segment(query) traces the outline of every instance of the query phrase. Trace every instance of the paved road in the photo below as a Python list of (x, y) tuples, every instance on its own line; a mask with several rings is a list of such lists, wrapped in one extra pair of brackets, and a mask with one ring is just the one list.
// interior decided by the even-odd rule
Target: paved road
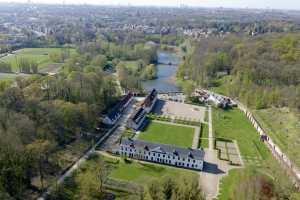
[[(104, 147), (107, 146), (112, 142), (114, 142), (118, 135), (120, 135), (124, 129), (127, 121), (130, 115), (133, 111), (133, 103), (131, 103), (124, 112), (124, 113), (115, 126), (108, 131), (104, 136), (100, 138), (90, 150), (85, 154), (67, 171), (57, 180), (57, 185), (61, 184), (68, 177), (77, 169), (78, 169), (80, 165), (86, 161), (90, 155), (94, 153), (97, 146), (98, 146), (103, 142), (104, 142), (101, 146), (103, 145)], [(43, 193), (41, 197), (38, 198), (38, 200), (45, 200), (45, 199), (54, 188), (54, 186), (51, 186)]]

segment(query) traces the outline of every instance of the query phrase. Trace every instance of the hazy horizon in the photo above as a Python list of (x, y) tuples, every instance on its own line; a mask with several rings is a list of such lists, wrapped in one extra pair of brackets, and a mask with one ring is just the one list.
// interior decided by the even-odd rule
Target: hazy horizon
[(46, 4), (63, 4), (61, 3), (70, 4), (80, 4), (103, 5), (112, 5), (118, 6), (116, 5), (129, 6), (164, 6), (177, 7), (183, 5), (194, 7), (218, 7), (231, 8), (268, 9), (283, 9), (300, 10), (300, 1), (298, 2), (295, 0), (287, 0), (283, 1), (279, 0), (263, 0), (265, 1), (257, 0), (222, 0), (224, 1), (216, 0), (184, 0), (186, 1), (180, 0), (164, 0), (162, 3), (162, 0), (154, 0), (150, 1), (144, 0), (15, 0), (11, 1), (5, 0), (0, 0), (0, 2), (7, 3), (26, 3), (30, 1), (31, 3)]

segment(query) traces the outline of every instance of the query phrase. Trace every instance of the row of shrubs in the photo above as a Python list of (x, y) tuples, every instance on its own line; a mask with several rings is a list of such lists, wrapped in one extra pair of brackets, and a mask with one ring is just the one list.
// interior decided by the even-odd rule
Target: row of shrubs
[(184, 118), (178, 118), (172, 119), (171, 117), (163, 115), (161, 115), (150, 113), (149, 115), (148, 113), (148, 118), (153, 119), (151, 120), (156, 120), (170, 122), (181, 124), (188, 125), (197, 126), (201, 126), (201, 122), (194, 121)]

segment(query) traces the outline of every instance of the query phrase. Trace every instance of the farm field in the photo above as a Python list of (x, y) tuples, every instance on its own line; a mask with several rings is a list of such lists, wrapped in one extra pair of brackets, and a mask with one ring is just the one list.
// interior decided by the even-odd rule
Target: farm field
[[(38, 65), (39, 70), (43, 70), (44, 68), (48, 68), (49, 71), (57, 69), (61, 64), (62, 63), (57, 63), (52, 61), (49, 56), (49, 54), (54, 53), (58, 53), (63, 49), (61, 48), (25, 48), (17, 51), (13, 54), (11, 54), (1, 58), (0, 61), (3, 61), (11, 64), (13, 72), (18, 72), (18, 60), (22, 58), (26, 59), (30, 61), (36, 62)], [(70, 54), (71, 54), (75, 53), (75, 49), (70, 49)]]
[(290, 159), (300, 168), (300, 154), (299, 156), (300, 148), (300, 129), (299, 116), (298, 116), (287, 108), (268, 108), (270, 109), (255, 110), (253, 112), (255, 116), (265, 131), (269, 134), (272, 139), (283, 151), (287, 153)]
[(165, 124), (157, 122), (151, 121), (147, 126), (143, 132), (142, 132), (138, 135), (138, 139), (165, 144), (173, 144), (177, 146), (186, 147), (191, 147), (194, 134), (194, 128), (174, 125)]

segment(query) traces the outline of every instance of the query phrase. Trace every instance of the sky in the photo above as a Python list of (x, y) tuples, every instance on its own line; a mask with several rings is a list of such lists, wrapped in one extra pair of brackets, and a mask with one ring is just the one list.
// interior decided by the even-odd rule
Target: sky
[[(62, 3), (63, 1), (67, 4), (82, 4), (86, 3), (86, 4), (109, 5), (134, 5), (141, 6), (146, 5), (146, 6), (150, 5), (159, 6), (178, 6), (182, 4), (190, 6), (207, 7), (218, 7), (241, 8), (261, 8), (266, 9), (264, 8), (279, 9), (289, 9), (300, 10), (300, 0), (30, 0), (31, 2), (38, 3)], [(0, 2), (21, 2), (23, 3), (29, 0), (0, 0)]]

